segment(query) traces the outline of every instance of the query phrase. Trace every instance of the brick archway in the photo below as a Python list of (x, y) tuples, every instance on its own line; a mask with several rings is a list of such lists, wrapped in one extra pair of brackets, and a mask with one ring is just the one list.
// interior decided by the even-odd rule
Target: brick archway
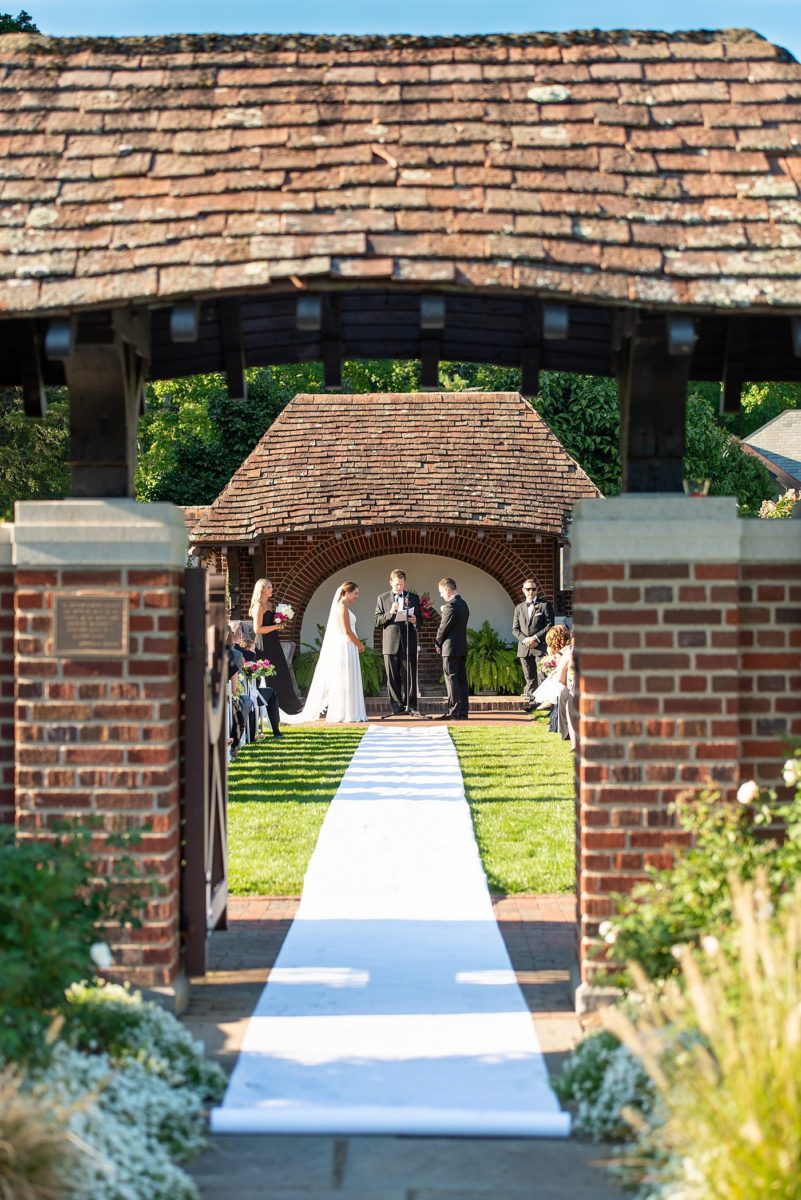
[[(486, 532), (483, 537), (474, 529), (434, 525), (414, 527), (379, 526), (368, 532), (361, 528), (315, 535), (311, 543), (302, 535), (290, 535), (265, 543), (265, 572), (274, 584), (276, 595), (293, 606), (295, 613), (294, 629), (300, 630), (307, 606), (318, 587), (334, 574), (357, 562), (397, 553), (401, 564), (404, 553), (427, 554), (453, 558), (486, 572), (505, 590), (513, 602), (518, 602), (521, 580), (529, 573), (536, 573), (548, 595), (554, 596), (558, 583), (557, 562), (558, 544), (555, 536), (522, 531)], [(253, 583), (245, 575), (245, 570), (253, 575), (253, 559), (248, 556), (247, 567), (243, 558), (243, 585)]]

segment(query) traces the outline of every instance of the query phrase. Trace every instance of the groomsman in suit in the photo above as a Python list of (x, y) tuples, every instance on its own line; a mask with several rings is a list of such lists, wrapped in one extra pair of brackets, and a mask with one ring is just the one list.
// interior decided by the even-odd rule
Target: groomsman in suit
[(377, 596), (374, 627), (382, 630), (382, 649), (387, 677), (391, 715), (399, 715), (407, 710), (417, 716), (417, 615), (419, 611), (419, 595), (406, 590), (406, 575), (402, 569), (394, 569), (390, 576), (390, 590)]
[(546, 635), (554, 623), (554, 614), (553, 605), (540, 594), (538, 581), (531, 576), (523, 582), (524, 601), (515, 607), (513, 622), (513, 633), (518, 642), (517, 655), (520, 660), (526, 683), (524, 695), (530, 702), (540, 682), (538, 668), (539, 661), (546, 653)]
[(454, 579), (444, 577), (438, 585), (440, 595), (445, 602), (441, 611), (441, 621), (435, 640), (436, 649), (441, 653), (447, 693), (447, 707), (445, 713), (436, 719), (442, 720), (453, 719), (468, 720), (469, 694), (466, 670), (466, 658), (468, 646), (467, 635), (469, 608), (459, 594)]

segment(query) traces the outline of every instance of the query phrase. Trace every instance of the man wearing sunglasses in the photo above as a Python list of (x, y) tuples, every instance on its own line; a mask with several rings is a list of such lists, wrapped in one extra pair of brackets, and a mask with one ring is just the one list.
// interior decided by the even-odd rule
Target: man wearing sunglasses
[(533, 694), (541, 681), (539, 677), (538, 666), (539, 660), (546, 654), (546, 637), (548, 630), (554, 625), (554, 614), (553, 605), (540, 594), (538, 581), (532, 577), (526, 579), (523, 584), (524, 601), (515, 607), (513, 622), (513, 633), (518, 643), (517, 654), (520, 660), (525, 679), (524, 698), (533, 703)]

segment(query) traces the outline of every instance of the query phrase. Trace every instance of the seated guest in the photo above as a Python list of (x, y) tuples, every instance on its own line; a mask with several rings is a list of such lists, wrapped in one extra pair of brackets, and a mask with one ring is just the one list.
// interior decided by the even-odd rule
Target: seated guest
[[(558, 669), (558, 658), (562, 650), (569, 645), (571, 637), (569, 629), (563, 624), (553, 625), (546, 635), (546, 642), (547, 652), (546, 659), (557, 659), (557, 665), (554, 670)], [(549, 725), (549, 732), (559, 732), (558, 717), (559, 709), (558, 703), (554, 703), (551, 709)]]
[(577, 679), (574, 658), (574, 640), (571, 635), (570, 643), (560, 654), (556, 671), (558, 680), (563, 686), (558, 699), (558, 727), (563, 739), (570, 741), (571, 748), (575, 750), (577, 744), (578, 710)]
[[(267, 709), (268, 718), (275, 738), (283, 737), (280, 727), (279, 703), (276, 690), (268, 684), (267, 679), (256, 679), (256, 688), (259, 699), (259, 703)], [(251, 662), (259, 661), (259, 656), (255, 649), (255, 640), (252, 634), (252, 626), (245, 622), (235, 622), (232, 626), (232, 631), (237, 646), (244, 660)]]

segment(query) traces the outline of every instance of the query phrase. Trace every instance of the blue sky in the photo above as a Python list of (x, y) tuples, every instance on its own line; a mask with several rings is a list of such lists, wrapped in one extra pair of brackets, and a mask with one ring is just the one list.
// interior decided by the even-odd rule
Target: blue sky
[(551, 30), (582, 28), (636, 28), (649, 27), (677, 29), (749, 26), (801, 57), (801, 0), (674, 0), (664, 5), (648, 5), (641, 0), (564, 0), (559, 4), (519, 0), (405, 0), (400, 5), (363, 0), (296, 0), (281, 4), (264, 0), (239, 0), (225, 5), (218, 0), (11, 0), (0, 0), (0, 9), (16, 12), (24, 6), (42, 31), (52, 35), (89, 34), (129, 35), (180, 32), (249, 32), (410, 33), (433, 34)]

